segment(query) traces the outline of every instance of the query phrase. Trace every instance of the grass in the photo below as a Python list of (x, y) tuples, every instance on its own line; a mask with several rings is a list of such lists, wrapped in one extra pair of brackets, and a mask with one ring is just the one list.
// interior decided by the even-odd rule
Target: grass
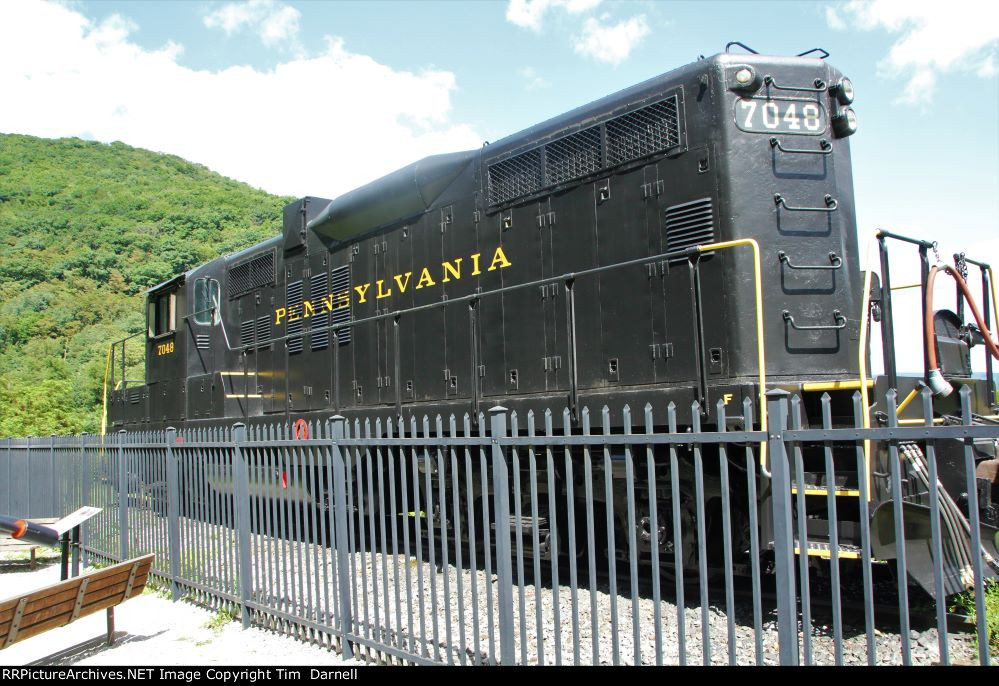
[[(988, 580), (985, 585), (984, 601), (986, 617), (986, 630), (990, 653), (994, 655), (999, 653), (999, 582)], [(977, 621), (976, 612), (975, 595), (973, 591), (967, 591), (953, 598), (951, 610), (964, 613), (973, 621)], [(976, 649), (978, 648), (976, 634)]]
[[(38, 546), (36, 553), (36, 562), (40, 564), (57, 561), (61, 560), (61, 553), (59, 548), (51, 548), (43, 546)], [(17, 562), (27, 561), (31, 560), (30, 548), (21, 550), (13, 550), (0, 553), (0, 560), (4, 561)]]
[(225, 607), (219, 609), (207, 623), (206, 627), (220, 632), (224, 626), (239, 619), (237, 613), (232, 609)]

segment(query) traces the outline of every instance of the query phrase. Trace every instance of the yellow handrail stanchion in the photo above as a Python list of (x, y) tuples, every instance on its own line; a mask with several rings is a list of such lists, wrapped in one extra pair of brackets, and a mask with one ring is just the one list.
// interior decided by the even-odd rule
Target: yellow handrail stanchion
[(109, 346), (106, 361), (105, 371), (103, 383), (102, 402), (102, 412), (100, 432), (102, 447), (106, 431), (108, 411), (107, 405), (108, 385), (108, 381), (111, 363), (112, 346)]
[(999, 330), (999, 303), (996, 298), (996, 289), (993, 271), (991, 265), (987, 269), (989, 276), (989, 280), (992, 296), (992, 301), (994, 313), (994, 321), (993, 325), (996, 330)]
[[(862, 400), (862, 424), (864, 429), (870, 429), (869, 401), (866, 370), (871, 281), (872, 279), (871, 256), (875, 240), (880, 236), (880, 230), (874, 232), (868, 243), (866, 258), (866, 267), (860, 316), (861, 324), (858, 350), (860, 385), (860, 389)], [(870, 503), (872, 496), (872, 486), (870, 460), (870, 440), (864, 439), (864, 452), (865, 474), (867, 485), (867, 498)]]
[[(763, 328), (763, 310), (761, 264), (759, 244), (753, 239), (741, 239), (731, 241), (721, 242), (696, 246), (700, 253), (744, 246), (751, 246), (754, 256), (754, 271), (757, 341), (759, 376), (759, 390), (760, 422), (761, 430), (765, 432), (768, 430), (766, 400), (766, 382)], [(761, 443), (760, 465), (765, 475), (769, 476), (769, 472), (766, 467), (766, 450), (767, 444), (765, 440)]]

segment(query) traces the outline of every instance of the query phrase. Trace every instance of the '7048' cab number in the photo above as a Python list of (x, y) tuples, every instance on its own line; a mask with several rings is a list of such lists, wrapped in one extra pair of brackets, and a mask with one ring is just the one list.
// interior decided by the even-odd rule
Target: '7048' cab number
[(175, 348), (175, 342), (172, 340), (167, 342), (156, 344), (156, 352), (157, 356), (162, 356), (170, 354), (174, 352)]
[(735, 100), (734, 112), (736, 126), (746, 132), (773, 133), (777, 132), (790, 134), (817, 135), (825, 132), (827, 125), (826, 111), (819, 102), (795, 99), (789, 100), (750, 98), (740, 98)]

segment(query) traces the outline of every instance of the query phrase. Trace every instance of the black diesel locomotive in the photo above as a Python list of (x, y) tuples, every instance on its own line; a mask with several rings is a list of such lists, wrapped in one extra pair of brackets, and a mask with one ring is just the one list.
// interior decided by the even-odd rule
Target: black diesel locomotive
[[(695, 62), (475, 150), (429, 157), (332, 200), (308, 196), (285, 207), (283, 234), (196, 268), (149, 290), (145, 383), (123, 382), (123, 344), (117, 344), (109, 402), (110, 426), (130, 429), (327, 419), (331, 415), (391, 419), (480, 412), (498, 404), (521, 413), (568, 406), (577, 429), (582, 408), (608, 408), (616, 431), (624, 408), (677, 406), (681, 428), (694, 425), (691, 406), (698, 401), (700, 427), (716, 426), (716, 402), (723, 400), (730, 428), (761, 426), (742, 410), (748, 398), (758, 415), (764, 390), (783, 388), (803, 395), (808, 420), (819, 421), (819, 393), (830, 392), (836, 419), (852, 423), (851, 394), (860, 387), (868, 362), (858, 353), (865, 296), (859, 265), (849, 138), (857, 129), (852, 82), (818, 56), (777, 57), (725, 53)], [(838, 489), (855, 494), (857, 475), (844, 468)], [(840, 540), (845, 551), (858, 534), (846, 521)], [(991, 414), (982, 383), (974, 396), (982, 414)], [(656, 526), (640, 511), (645, 541)], [(844, 502), (838, 513), (845, 521), (857, 512)], [(708, 481), (709, 499), (717, 495), (717, 481)]]

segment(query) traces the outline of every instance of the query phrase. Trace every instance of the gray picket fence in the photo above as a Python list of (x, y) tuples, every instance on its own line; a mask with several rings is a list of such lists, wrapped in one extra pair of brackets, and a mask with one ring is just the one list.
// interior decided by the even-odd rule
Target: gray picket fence
[[(421, 664), (900, 664), (990, 662), (985, 601), (996, 561), (982, 548), (980, 525), (991, 504), (981, 502), (974, 444), (999, 440), (999, 425), (976, 422), (963, 388), (961, 416), (949, 423), (899, 426), (893, 391), (885, 400), (886, 424), (863, 429), (860, 394), (853, 398), (854, 427), (834, 428), (829, 396), (821, 398), (822, 426), (803, 427), (802, 401), (780, 390), (768, 394), (768, 431), (730, 430), (723, 402), (713, 408), (715, 430), (702, 432), (695, 403), (691, 430), (679, 431), (677, 407), (626, 409), (616, 423), (607, 409), (571, 420), (568, 410), (521, 416), (498, 407), (480, 416), (364, 421), (333, 417), (319, 424), (244, 426), (3, 440), (0, 444), (0, 512), (29, 517), (61, 516), (85, 504), (104, 508), (83, 530), (82, 548), (88, 562), (111, 562), (155, 552), (154, 575), (174, 596), (237, 612), (245, 626), (262, 625), (364, 660)], [(797, 489), (819, 455), (824, 484), (837, 484), (837, 470), (865, 474), (867, 443), (886, 447), (888, 492), (921, 497), (929, 513), (933, 595), (898, 580), (908, 576), (907, 544), (889, 561), (872, 558), (869, 480), (860, 477), (852, 500), (830, 487), (819, 500), (827, 519), (818, 521)], [(963, 510), (939, 486), (936, 448), (947, 441), (961, 444), (963, 464), (947, 463), (967, 487)], [(943, 533), (950, 526), (964, 529), (969, 539), (960, 581), (947, 571), (955, 553)], [(912, 527), (901, 499), (895, 497), (887, 527), (905, 541)], [(854, 506), (861, 546), (840, 543), (843, 527), (836, 512)], [(743, 425), (753, 426), (752, 402), (740, 409)], [(823, 541), (818, 555), (797, 554), (816, 547), (809, 539)], [(920, 400), (928, 417), (931, 400), (927, 391)], [(951, 596), (967, 587), (962, 605)]]

